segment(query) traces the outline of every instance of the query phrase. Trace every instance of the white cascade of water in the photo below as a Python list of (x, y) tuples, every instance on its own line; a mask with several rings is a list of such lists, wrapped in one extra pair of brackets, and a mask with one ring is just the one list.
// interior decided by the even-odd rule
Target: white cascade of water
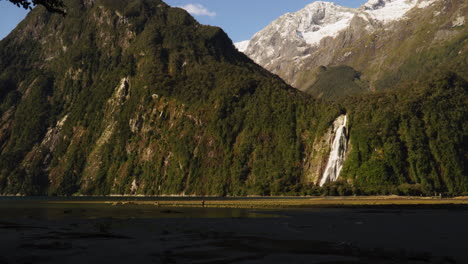
[(347, 117), (348, 116), (344, 115), (344, 119), (342, 115), (336, 120), (334, 124), (336, 125), (338, 120), (339, 124), (337, 131), (336, 129), (335, 137), (333, 141), (329, 159), (319, 185), (322, 186), (328, 182), (333, 182), (337, 180), (344, 163), (345, 159), (345, 155), (347, 150), (347, 132), (346, 127), (347, 121)]

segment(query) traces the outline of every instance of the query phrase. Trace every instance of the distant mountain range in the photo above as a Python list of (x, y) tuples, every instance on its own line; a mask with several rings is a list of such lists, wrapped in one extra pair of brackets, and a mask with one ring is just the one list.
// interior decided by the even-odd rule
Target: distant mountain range
[[(258, 33), (251, 40), (235, 44), (242, 51), (263, 67), (276, 74), (298, 89), (309, 93), (319, 98), (333, 98), (394, 87), (397, 82), (411, 79), (417, 71), (435, 67), (451, 69), (467, 77), (466, 56), (466, 44), (460, 45), (460, 41), (465, 41), (467, 36), (465, 17), (467, 13), (467, 1), (425, 0), (371, 0), (359, 8), (353, 9), (326, 2), (315, 2), (295, 13), (283, 15)], [(336, 71), (335, 66), (348, 66), (347, 73), (341, 81), (345, 87), (338, 85), (333, 89), (322, 84), (329, 74), (323, 66), (332, 71)], [(451, 53), (434, 60), (429, 59), (431, 53)], [(417, 68), (407, 69), (415, 60), (420, 60)], [(428, 56), (427, 60), (423, 57)]]
[(442, 192), (451, 195), (468, 195), (468, 140), (467, 32), (465, 24), (466, 2), (461, 0), (417, 1), (373, 1), (356, 10), (322, 2), (314, 3), (297, 13), (285, 15), (254, 37), (248, 44), (244, 54), (238, 51), (222, 29), (201, 25), (183, 9), (170, 7), (160, 0), (66, 0), (67, 16), (52, 14), (40, 7), (34, 9), (11, 34), (0, 42), (0, 194), (39, 195), (108, 195), (112, 194), (167, 195), (324, 195), (376, 194), (429, 195)]

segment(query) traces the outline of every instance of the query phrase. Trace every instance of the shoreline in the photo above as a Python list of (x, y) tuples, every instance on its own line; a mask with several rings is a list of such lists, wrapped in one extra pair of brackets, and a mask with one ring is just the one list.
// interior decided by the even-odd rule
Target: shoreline
[(178, 209), (160, 208), (134, 204), (115, 206), (108, 204), (89, 205), (51, 204), (43, 203), (37, 208), (33, 202), (26, 207), (5, 209), (0, 224), (0, 248), (4, 249), (0, 260), (6, 263), (83, 263), (94, 262), (128, 263), (130, 255), (132, 262), (145, 263), (187, 263), (191, 262), (208, 263), (378, 263), (386, 264), (401, 263), (409, 264), (421, 263), (467, 263), (468, 259), (464, 238), (468, 236), (466, 225), (468, 218), (468, 210), (438, 210), (400, 207), (387, 210), (378, 207), (337, 210), (333, 209), (303, 210), (298, 209), (265, 211), (258, 210), (199, 208)]
[(197, 259), (201, 263), (380, 263), (384, 264), (399, 263), (468, 263), (468, 253), (465, 249), (464, 238), (468, 237), (468, 201), (467, 197), (455, 199), (430, 199), (418, 197), (405, 198), (397, 197), (334, 197), (257, 199), (253, 198), (229, 199), (205, 199), (204, 207), (201, 199), (187, 198), (143, 199), (112, 199), (108, 197), (84, 200), (77, 197), (69, 199), (55, 200), (47, 199), (35, 200), (19, 198), (0, 200), (0, 238), (0, 246), (4, 253), (0, 258), (0, 263), (64, 263), (102, 262), (129, 263), (128, 256), (132, 256), (132, 262), (147, 263), (187, 263)]
[[(120, 206), (139, 205), (160, 207), (215, 208), (234, 208), (257, 209), (284, 209), (331, 208), (381, 207), (402, 208), (406, 207), (435, 208), (433, 207), (450, 208), (463, 208), (468, 207), (468, 197), (441, 198), (431, 197), (411, 197), (389, 196), (332, 197), (160, 197), (140, 197), (136, 196), (114, 197), (102, 196), (58, 197), (12, 197), (2, 196), (3, 200), (0, 199), (0, 203), (11, 201), (9, 198), (16, 198), (15, 201), (34, 202), (50, 204), (103, 204), (111, 206)], [(120, 200), (114, 198), (128, 198)]]

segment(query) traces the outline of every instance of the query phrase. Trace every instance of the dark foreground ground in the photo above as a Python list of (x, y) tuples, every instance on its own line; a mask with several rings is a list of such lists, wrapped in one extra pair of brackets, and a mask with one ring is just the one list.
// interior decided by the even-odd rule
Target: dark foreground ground
[(11, 263), (230, 263), (468, 263), (468, 206), (428, 208), (408, 207), (401, 209), (392, 207), (291, 209), (255, 211), (246, 209), (198, 208), (166, 208), (144, 205), (51, 205), (35, 207), (19, 203), (0, 206), (0, 264)]

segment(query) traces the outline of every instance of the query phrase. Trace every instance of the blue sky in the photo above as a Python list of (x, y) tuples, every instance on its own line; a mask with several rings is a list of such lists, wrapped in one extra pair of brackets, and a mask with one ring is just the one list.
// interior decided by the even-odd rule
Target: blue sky
[[(166, 3), (172, 6), (186, 7), (191, 10), (192, 14), (200, 23), (222, 27), (235, 42), (249, 39), (257, 32), (266, 26), (272, 21), (287, 12), (296, 12), (315, 0), (166, 0)], [(4, 38), (24, 17), (28, 12), (13, 5), (5, 0), (0, 0), (0, 39)], [(368, 0), (332, 0), (337, 4), (349, 7), (358, 7)]]
[(21, 8), (19, 8), (9, 2), (5, 0), (0, 0), (0, 39), (2, 39), (11, 32), (12, 29), (26, 16), (27, 12), (27, 11)]

